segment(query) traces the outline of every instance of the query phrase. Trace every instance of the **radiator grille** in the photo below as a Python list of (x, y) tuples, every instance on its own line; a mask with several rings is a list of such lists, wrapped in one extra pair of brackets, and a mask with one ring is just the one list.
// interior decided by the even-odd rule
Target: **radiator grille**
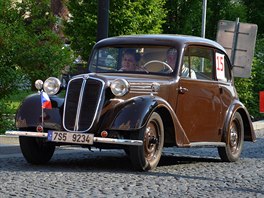
[(91, 78), (78, 78), (70, 81), (68, 87), (67, 93), (65, 98), (64, 115), (63, 123), (66, 130), (71, 131), (77, 131), (84, 132), (90, 129), (96, 117), (102, 95), (103, 85), (104, 84), (102, 80)]

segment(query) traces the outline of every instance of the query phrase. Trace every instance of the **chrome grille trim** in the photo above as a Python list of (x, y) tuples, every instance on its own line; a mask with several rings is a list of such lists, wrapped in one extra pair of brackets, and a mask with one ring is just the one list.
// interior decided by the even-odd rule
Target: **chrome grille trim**
[(158, 92), (154, 91), (153, 88), (153, 83), (130, 83), (132, 82), (129, 83), (130, 87), (129, 93), (145, 94), (158, 94)]
[[(69, 81), (66, 93), (64, 105), (63, 118), (63, 126), (66, 131), (71, 132), (86, 132), (90, 130), (93, 125), (99, 110), (99, 108), (102, 98), (103, 91), (105, 86), (105, 82), (102, 80), (97, 78), (91, 77), (88, 75), (82, 75)], [(80, 129), (80, 125), (79, 124), (81, 111), (83, 100), (84, 93), (87, 82), (89, 79), (97, 81), (101, 83), (100, 87), (101, 89), (99, 95), (98, 100), (96, 104), (95, 114), (94, 114), (90, 125), (87, 129), (83, 130), (78, 130)], [(68, 116), (66, 115), (65, 115), (67, 104), (67, 99), (68, 95), (69, 87), (74, 80), (79, 80), (81, 79), (83, 81), (81, 86), (80, 93), (78, 101), (77, 109), (75, 117), (74, 126), (73, 130), (67, 128), (65, 121), (65, 116)]]
[(79, 129), (79, 123), (78, 125), (79, 121), (79, 119), (82, 103), (84, 90), (86, 82), (86, 80), (84, 77), (82, 84), (82, 86), (80, 92), (78, 103), (77, 112), (75, 120), (74, 131), (78, 131)]

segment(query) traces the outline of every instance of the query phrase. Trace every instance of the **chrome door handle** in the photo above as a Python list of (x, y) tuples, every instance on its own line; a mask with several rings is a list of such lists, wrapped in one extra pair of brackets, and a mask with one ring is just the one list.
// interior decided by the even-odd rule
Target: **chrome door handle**
[(187, 88), (181, 87), (178, 89), (179, 93), (183, 94), (189, 91)]

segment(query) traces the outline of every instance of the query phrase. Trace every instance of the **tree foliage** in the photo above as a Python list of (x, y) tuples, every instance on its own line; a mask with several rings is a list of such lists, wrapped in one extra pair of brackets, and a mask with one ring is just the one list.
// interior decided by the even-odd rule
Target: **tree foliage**
[[(24, 0), (22, 3), (2, 4), (2, 14), (0, 27), (1, 26), (5, 27), (0, 29), (0, 34), (4, 35), (0, 39), (6, 46), (5, 53), (12, 55), (11, 59), (13, 64), (29, 77), (32, 83), (33, 84), (36, 79), (44, 79), (52, 75), (58, 76), (60, 73), (62, 68), (71, 63), (72, 61), (71, 51), (63, 46), (63, 42), (61, 39), (53, 30), (56, 23), (56, 19), (51, 12), (49, 0), (43, 0), (39, 1), (31, 0)], [(3, 67), (9, 66), (6, 61)], [(4, 1), (8, 3), (12, 1)], [(7, 47), (8, 43), (11, 46)]]
[(264, 38), (260, 39), (258, 39), (256, 45), (256, 51), (255, 56), (253, 61), (252, 74), (250, 79), (245, 79), (239, 78), (235, 80), (236, 86), (241, 100), (245, 105), (248, 109), (251, 114), (252, 115), (257, 119), (263, 118), (263, 116), (259, 111), (259, 93), (260, 91), (264, 91), (264, 61)]
[(17, 22), (19, 16), (16, 12), (12, 13), (7, 7), (11, 7), (10, 2), (6, 1), (5, 2), (1, 1), (0, 6), (0, 100), (16, 88), (15, 87), (20, 79), (20, 69), (17, 64), (15, 60), (14, 60), (16, 55), (17, 51), (16, 51), (19, 46), (16, 41), (20, 36), (23, 32)]
[(246, 10), (246, 12), (245, 13), (247, 18), (247, 22), (257, 24), (258, 26), (258, 30), (259, 36), (263, 37), (264, 35), (264, 14), (263, 10), (264, 6), (264, 1), (262, 0), (253, 0), (255, 1), (249, 0), (242, 0), (240, 1), (244, 3)]
[(194, 35), (199, 36), (201, 32), (202, 7), (202, 1), (198, 0), (193, 1), (177, 0), (167, 0), (166, 3), (165, 7), (168, 13), (167, 16), (166, 21), (163, 25), (163, 31), (164, 33), (175, 34), (179, 34)]
[[(165, 0), (153, 0), (133, 1), (116, 0), (110, 1), (109, 20), (109, 36), (115, 36), (129, 34), (156, 33), (162, 33), (162, 24), (166, 15), (166, 13), (163, 7)], [(66, 34), (70, 37), (71, 43), (71, 47), (77, 51), (80, 55), (86, 59), (89, 55), (92, 47), (96, 42), (97, 26), (97, 14), (98, 10), (97, 3), (99, 1), (78, 0), (73, 1), (69, 1), (68, 8), (72, 16), (69, 21), (65, 23), (65, 30)]]
[(207, 18), (206, 37), (215, 40), (217, 31), (218, 20), (225, 20), (236, 21), (237, 18), (239, 18), (241, 22), (246, 22), (245, 7), (245, 6), (238, 1), (224, 0), (217, 0), (213, 1), (208, 1)]
[(54, 24), (56, 23), (56, 18), (50, 13), (50, 4), (49, 0), (23, 0), (21, 3), (11, 0), (0, 1), (0, 131), (11, 124), (4, 114), (6, 107), (6, 103), (1, 102), (5, 98), (10, 95), (11, 91), (15, 91), (22, 82), (24, 76), (26, 75), (31, 81), (33, 86), (35, 79), (44, 79), (52, 75), (59, 75), (62, 68), (72, 62), (71, 52), (67, 49), (63, 47), (63, 42), (59, 36), (53, 31)]
[[(202, 5), (203, 1), (199, 0), (185, 1), (187, 0), (167, 0), (165, 7), (168, 12), (166, 23), (163, 24), (163, 32), (173, 34), (181, 34), (199, 36), (201, 35), (202, 15)], [(230, 20), (234, 21), (238, 16), (244, 22), (246, 18), (245, 11), (245, 6), (238, 1), (222, 0), (216, 0), (214, 1), (207, 1), (206, 24), (206, 37), (214, 40), (216, 37), (217, 27), (218, 21), (223, 19), (226, 20)]]
[(27, 0), (22, 3), (18, 5), (20, 7), (19, 12), (20, 16), (25, 16), (29, 12), (28, 17), (24, 18), (23, 21), (25, 29), (25, 33), (20, 41), (21, 46), (19, 50), (20, 53), (17, 56), (17, 60), (20, 66), (25, 73), (30, 76), (32, 83), (37, 79), (45, 79), (50, 76), (58, 76), (63, 68), (67, 65), (72, 64), (72, 58), (71, 51), (66, 47), (64, 47), (64, 43), (62, 39), (56, 34), (54, 30), (56, 23), (56, 17), (52, 14), (50, 6), (50, 1), (48, 0), (34, 1), (36, 0)]

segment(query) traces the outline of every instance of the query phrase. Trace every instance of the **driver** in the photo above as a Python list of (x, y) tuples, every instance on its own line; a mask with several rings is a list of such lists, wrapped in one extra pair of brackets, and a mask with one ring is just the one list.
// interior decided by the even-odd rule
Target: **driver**
[(138, 64), (137, 64), (139, 57), (139, 56), (136, 52), (136, 50), (132, 49), (127, 49), (124, 53), (122, 57), (122, 60), (121, 65), (122, 65), (119, 71), (136, 71), (138, 68)]

